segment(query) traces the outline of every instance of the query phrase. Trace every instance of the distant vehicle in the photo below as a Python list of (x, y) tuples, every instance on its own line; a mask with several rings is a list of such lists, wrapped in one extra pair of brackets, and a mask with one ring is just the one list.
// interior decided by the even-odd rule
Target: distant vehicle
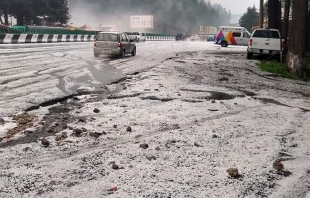
[(94, 55), (95, 57), (99, 57), (101, 55), (118, 56), (122, 58), (123, 58), (127, 55), (125, 54), (130, 54), (133, 56), (137, 55), (136, 54), (136, 46), (133, 40), (129, 38), (129, 37), (126, 33), (120, 32), (100, 32), (96, 37), (93, 49), (94, 51)]
[(193, 34), (191, 37), (191, 41), (196, 41), (200, 39), (198, 35), (197, 34)]
[(242, 27), (235, 27), (225, 26), (221, 26), (217, 35), (215, 43), (221, 45), (222, 47), (226, 47), (229, 45), (247, 46), (251, 34), (249, 32), (246, 28)]
[(176, 41), (186, 41), (186, 37), (185, 33), (178, 33), (176, 36)]
[(138, 32), (126, 32), (129, 37), (136, 42), (145, 42), (146, 40), (146, 38), (142, 33)]
[(254, 54), (261, 55), (279, 55), (279, 58), (280, 57), (282, 50), (283, 44), (279, 30), (275, 29), (255, 29), (251, 36), (249, 40), (247, 52), (247, 58), (250, 59), (252, 58)]
[(209, 35), (207, 39), (207, 41), (215, 41), (216, 37), (216, 35)]
[(213, 36), (217, 34), (218, 32), (217, 27), (208, 25), (200, 25), (199, 35), (200, 39), (200, 40), (205, 41), (209, 41), (209, 36)]

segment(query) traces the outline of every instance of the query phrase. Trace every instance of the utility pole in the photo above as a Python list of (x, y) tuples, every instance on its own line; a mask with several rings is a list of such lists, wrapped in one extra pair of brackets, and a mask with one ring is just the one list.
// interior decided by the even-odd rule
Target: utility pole
[(259, 26), (261, 28), (263, 28), (264, 24), (264, 0), (260, 0), (260, 11)]

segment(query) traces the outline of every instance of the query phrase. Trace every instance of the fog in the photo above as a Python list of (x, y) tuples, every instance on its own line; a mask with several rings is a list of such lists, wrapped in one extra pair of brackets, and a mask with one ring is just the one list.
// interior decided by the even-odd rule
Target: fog
[[(91, 26), (93, 29), (97, 29), (99, 25), (106, 26), (114, 25), (120, 31), (137, 31), (148, 32), (167, 33), (174, 34), (178, 32), (197, 33), (200, 24), (220, 26), (221, 25), (227, 25), (230, 20), (230, 13), (219, 5), (213, 5), (209, 2), (206, 2), (199, 0), (124, 0), (70, 0), (70, 12), (71, 18), (69, 23), (73, 23), (73, 26), (79, 27), (85, 25)], [(130, 29), (130, 15), (154, 15), (154, 29)]]

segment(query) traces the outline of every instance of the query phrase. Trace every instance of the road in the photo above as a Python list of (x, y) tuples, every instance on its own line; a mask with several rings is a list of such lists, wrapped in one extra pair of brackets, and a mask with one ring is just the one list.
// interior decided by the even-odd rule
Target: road
[(0, 46), (0, 58), (1, 62), (0, 67), (0, 116), (8, 116), (34, 106), (40, 105), (45, 102), (77, 93), (77, 91), (90, 91), (96, 89), (100, 89), (110, 82), (123, 77), (127, 74), (146, 69), (151, 67), (170, 57), (176, 56), (176, 53), (187, 51), (218, 50), (228, 50), (245, 51), (246, 47), (231, 47), (223, 49), (211, 43), (203, 42), (155, 42), (137, 43), (137, 57), (131, 57), (129, 56), (124, 59), (118, 59), (112, 60), (108, 58), (94, 58), (92, 50), (92, 43), (65, 43), (31, 44), (5, 45)]
[[(83, 95), (68, 99), (53, 105), (18, 115), (13, 123), (18, 126), (1, 136), (1, 121), (0, 129), (0, 197), (72, 197), (76, 198), (127, 197), (230, 197), (272, 197), (276, 198), (309, 197), (310, 179), (310, 138), (310, 88), (309, 83), (282, 78), (260, 71), (255, 61), (248, 61), (244, 53), (238, 53), (242, 48), (233, 48), (223, 49), (232, 51), (225, 53), (219, 51), (212, 45), (201, 43), (152, 43), (139, 44), (140, 52), (137, 57), (120, 60), (94, 59), (91, 55), (91, 50), (84, 52), (78, 48), (74, 53), (83, 53), (83, 60), (74, 60), (75, 65), (84, 64), (79, 70), (102, 66), (101, 72), (108, 71), (108, 67), (122, 75), (140, 70), (146, 70), (130, 75), (115, 84), (105, 85), (109, 93), (102, 93)], [(104, 79), (105, 75), (92, 72), (94, 79), (101, 78), (103, 83), (118, 78), (114, 76)], [(285, 168), (281, 171), (274, 170), (273, 164), (278, 158)], [(239, 175), (231, 178), (226, 171), (230, 168), (237, 168)], [(87, 83), (83, 86), (100, 86), (102, 85)], [(179, 52), (183, 50), (199, 50), (196, 52)], [(198, 51), (206, 47), (211, 51)], [(152, 52), (151, 48), (162, 48)], [(6, 125), (12, 123), (8, 119)]]

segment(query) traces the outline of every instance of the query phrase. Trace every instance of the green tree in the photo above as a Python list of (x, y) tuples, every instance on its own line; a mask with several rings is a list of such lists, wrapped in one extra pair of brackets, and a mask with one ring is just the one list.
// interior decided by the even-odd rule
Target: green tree
[(259, 12), (258, 14), (257, 10), (255, 6), (248, 8), (246, 13), (244, 13), (244, 15), (240, 18), (239, 22), (240, 26), (244, 27), (248, 30), (251, 31), (253, 26), (254, 26), (258, 23), (259, 19)]
[[(4, 14), (6, 9), (10, 15), (14, 16), (17, 20), (17, 25), (33, 24), (40, 25), (41, 18), (51, 23), (65, 23), (69, 20), (68, 0), (1, 0), (0, 7), (0, 11), (1, 9)], [(2, 2), (7, 2), (6, 4)]]
[(68, 0), (48, 0), (48, 6), (45, 15), (47, 15), (47, 21), (51, 23), (55, 23), (66, 24), (69, 19), (69, 15)]

